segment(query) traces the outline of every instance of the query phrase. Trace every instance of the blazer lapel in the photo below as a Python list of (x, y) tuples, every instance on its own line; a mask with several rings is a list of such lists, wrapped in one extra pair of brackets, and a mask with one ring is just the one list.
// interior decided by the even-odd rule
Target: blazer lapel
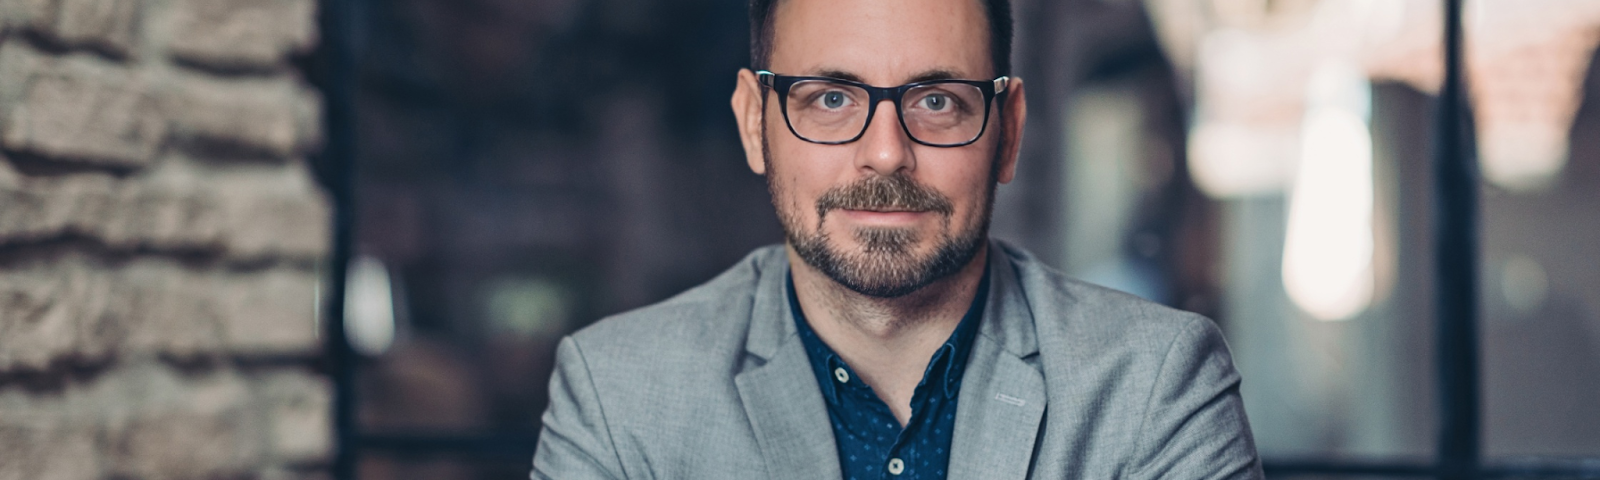
[(949, 478), (1019, 479), (1027, 477), (1047, 402), (1043, 373), (1024, 359), (1038, 355), (1037, 340), (1032, 315), (1007, 255), (998, 243), (990, 243), (991, 290), (982, 325), (971, 352), (960, 393), (949, 470)]
[(837, 451), (827, 411), (804, 350), (798, 341), (789, 342), (765, 365), (739, 375), (734, 379), (765, 460), (769, 479), (836, 479), (841, 477)]
[(746, 346), (747, 354), (754, 358), (749, 364), (755, 365), (736, 375), (734, 381), (763, 456), (769, 479), (841, 479), (837, 450), (827, 410), (805, 351), (796, 334), (786, 295), (787, 258), (781, 248), (763, 260)]
[(949, 478), (1019, 479), (1027, 475), (1046, 404), (1043, 378), (1037, 369), (1002, 351), (992, 342), (980, 339), (976, 345), (961, 389), (949, 468)]

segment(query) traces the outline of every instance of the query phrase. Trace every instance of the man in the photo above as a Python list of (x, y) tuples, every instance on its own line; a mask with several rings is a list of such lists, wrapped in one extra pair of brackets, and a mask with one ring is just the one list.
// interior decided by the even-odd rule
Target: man
[(1238, 392), (1239, 380), (1217, 329), (1209, 320), (1066, 278), (1017, 248), (986, 239), (995, 186), (1013, 179), (1026, 113), (1023, 82), (1008, 76), (1011, 20), (1005, 0), (754, 0), (751, 7), (754, 70), (740, 70), (732, 101), (750, 169), (765, 176), (786, 235), (786, 245), (758, 250), (716, 279), (662, 303), (604, 320), (562, 340), (532, 478), (802, 479), (833, 478), (1259, 478), (1261, 473)]

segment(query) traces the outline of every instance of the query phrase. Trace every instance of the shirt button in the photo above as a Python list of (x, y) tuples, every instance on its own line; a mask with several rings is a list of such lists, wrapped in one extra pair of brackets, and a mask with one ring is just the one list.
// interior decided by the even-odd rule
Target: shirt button
[(838, 382), (843, 383), (847, 383), (849, 380), (849, 374), (841, 367), (834, 369), (834, 375)]
[(888, 463), (888, 472), (893, 475), (898, 475), (902, 473), (904, 469), (904, 465), (902, 460), (898, 458), (891, 458)]

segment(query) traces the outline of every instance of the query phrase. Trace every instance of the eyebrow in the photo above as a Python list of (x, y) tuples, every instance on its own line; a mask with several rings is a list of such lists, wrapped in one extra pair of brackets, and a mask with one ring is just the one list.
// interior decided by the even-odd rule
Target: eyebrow
[[(941, 68), (934, 68), (919, 73), (910, 77), (905, 83), (915, 83), (928, 81), (954, 79), (961, 77), (952, 70)], [(836, 69), (826, 68), (814, 72), (812, 75), (851, 81), (859, 83), (866, 83), (862, 77), (851, 72)]]
[(960, 77), (954, 71), (945, 69), (931, 69), (918, 74), (911, 77), (906, 83), (911, 83), (938, 80), (956, 79)]

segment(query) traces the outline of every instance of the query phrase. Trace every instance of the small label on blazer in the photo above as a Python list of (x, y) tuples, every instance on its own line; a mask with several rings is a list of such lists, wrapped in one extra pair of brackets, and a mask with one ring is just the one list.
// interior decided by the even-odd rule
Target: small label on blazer
[(1000, 393), (996, 393), (995, 399), (1005, 403), (1020, 407), (1025, 405), (1025, 400)]

